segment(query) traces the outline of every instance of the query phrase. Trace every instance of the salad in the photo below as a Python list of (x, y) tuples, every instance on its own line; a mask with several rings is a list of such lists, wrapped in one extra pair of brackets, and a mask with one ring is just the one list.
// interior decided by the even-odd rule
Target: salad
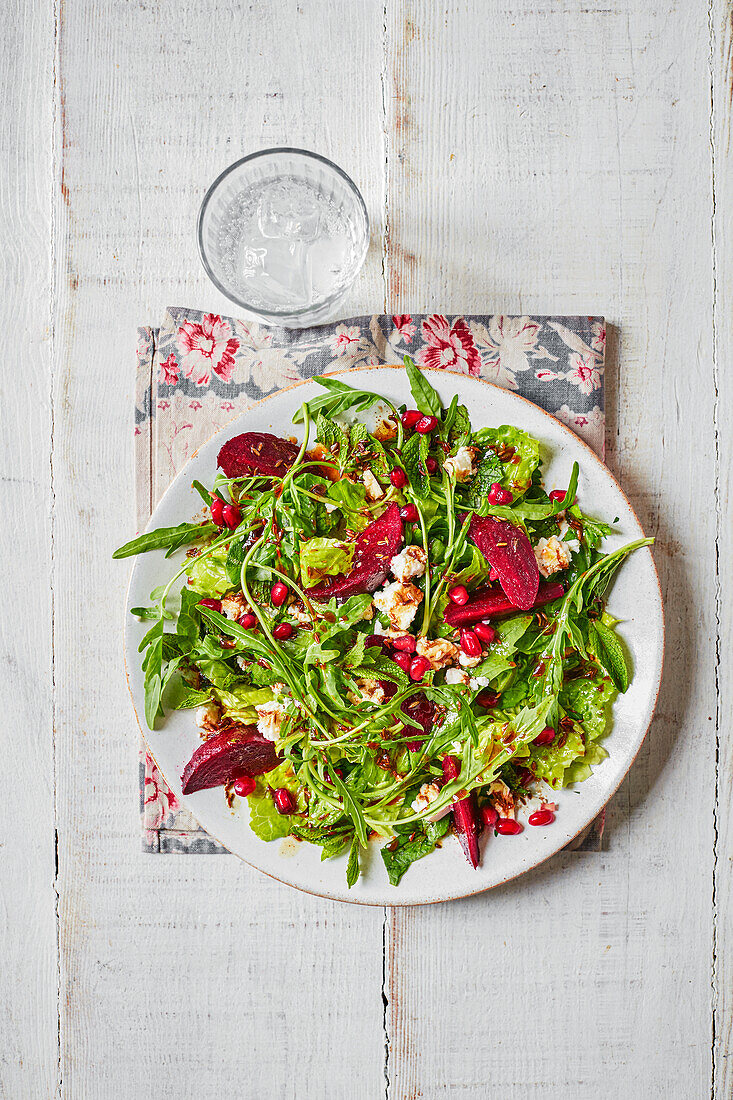
[(397, 407), (384, 397), (328, 377), (316, 378), (324, 392), (302, 405), (293, 420), (302, 427), (302, 442), (249, 431), (224, 443), (210, 485), (193, 482), (204, 503), (202, 517), (146, 533), (116, 550), (115, 558), (162, 549), (179, 561), (169, 581), (132, 613), (150, 624), (141, 644), (146, 720), (151, 728), (171, 710), (193, 709), (203, 739), (181, 775), (184, 795), (219, 786), (229, 801), (248, 800), (250, 828), (265, 842), (288, 836), (320, 847), (323, 860), (347, 852), (347, 883), (357, 882), (363, 850), (376, 838), (390, 882), (396, 885), (414, 861), (429, 856), (452, 830), (473, 868), (481, 863), (480, 832), (508, 835), (522, 832), (518, 809), (533, 827), (549, 827), (555, 818), (554, 790), (586, 779), (607, 754), (602, 744), (615, 694), (628, 689), (629, 665), (604, 599), (611, 578), (629, 553), (654, 541), (643, 538), (605, 555), (600, 546), (613, 529), (577, 502), (578, 463), (565, 487), (545, 491), (540, 443), (516, 425), (475, 426), (456, 396), (446, 408), (426, 377), (407, 356), (405, 364), (415, 408)]

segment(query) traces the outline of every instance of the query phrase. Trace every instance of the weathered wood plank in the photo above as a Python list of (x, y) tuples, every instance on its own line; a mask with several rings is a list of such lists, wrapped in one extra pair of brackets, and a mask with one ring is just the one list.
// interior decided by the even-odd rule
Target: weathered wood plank
[[(609, 365), (609, 460), (653, 535), (668, 614), (667, 670), (657, 716), (639, 758), (609, 813), (607, 853), (567, 856), (489, 895), (433, 909), (394, 912), (389, 927), (388, 975), (389, 1095), (486, 1097), (709, 1096), (710, 1090), (714, 741), (715, 606), (715, 510), (709, 505), (715, 465), (714, 380), (711, 365), (711, 290), (708, 12), (703, 1), (650, 5), (624, 0), (582, 8), (545, 1), (522, 9), (495, 2), (454, 5), (446, 12), (427, 5), (388, 3), (389, 221), (386, 262), (392, 304), (401, 311), (604, 312), (620, 334)], [(699, 508), (700, 485), (707, 485), (707, 507)]]
[[(119, 611), (128, 571), (110, 563), (111, 549), (135, 526), (130, 458), (135, 326), (177, 303), (232, 311), (206, 282), (195, 250), (194, 217), (206, 183), (238, 155), (269, 144), (300, 144), (333, 155), (361, 184), (380, 235), (384, 164), (379, 83), (356, 83), (355, 71), (378, 72), (382, 51), (382, 4), (364, 4), (347, 20), (339, 3), (319, 3), (317, 13), (293, 0), (273, 6), (190, 1), (175, 7), (120, 5), (109, 0), (70, 0), (63, 6), (60, 62), (62, 174), (57, 241), (59, 298), (56, 376), (58, 804), (59, 808), (62, 1068), (68, 1097), (125, 1094), (245, 1095), (276, 1098), (330, 1095), (371, 1098), (383, 1092), (382, 912), (340, 906), (293, 892), (228, 857), (153, 857), (140, 854), (137, 815), (136, 726), (121, 672)], [(348, 309), (358, 313), (381, 296), (381, 253), (376, 249)]]
[(731, 111), (733, 80), (733, 12), (730, 4), (721, 0), (712, 6), (711, 64), (713, 101), (714, 225), (715, 287), (714, 333), (715, 381), (719, 401), (716, 422), (718, 475), (717, 520), (719, 577), (717, 594), (718, 632), (717, 707), (715, 719), (718, 765), (714, 890), (713, 894), (715, 930), (712, 974), (714, 1002), (713, 1095), (721, 1100), (733, 1095), (733, 1066), (731, 1060), (733, 1041), (733, 743), (730, 734), (731, 701), (733, 697), (733, 665), (729, 644), (733, 631), (733, 611), (730, 600), (733, 589), (733, 545), (731, 523), (733, 500), (733, 456), (731, 452), (731, 433), (733, 426), (733, 387), (729, 370), (733, 357), (733, 163), (731, 147)]
[(0, 806), (0, 975), (0, 1095), (15, 1098), (53, 1096), (57, 1077), (57, 990), (54, 841), (53, 724), (51, 681), (51, 557), (50, 276), (49, 245), (51, 217), (53, 18), (51, 7), (10, 2), (3, 8), (3, 34), (0, 43), (0, 147), (0, 232), (3, 244), (0, 254), (0, 316), (6, 353), (0, 378), (1, 431), (0, 438), (0, 551), (5, 579), (0, 592), (0, 690), (5, 781)]

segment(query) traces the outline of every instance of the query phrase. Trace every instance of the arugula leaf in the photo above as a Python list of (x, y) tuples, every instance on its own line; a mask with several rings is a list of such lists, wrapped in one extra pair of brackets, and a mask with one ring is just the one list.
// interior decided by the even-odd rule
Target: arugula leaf
[(119, 559), (159, 549), (166, 549), (171, 553), (185, 545), (205, 539), (218, 530), (213, 523), (184, 523), (172, 528), (160, 528), (139, 536), (115, 550), (112, 555), (113, 559)]
[[(381, 395), (351, 387), (335, 379), (322, 376), (314, 376), (312, 380), (326, 389), (326, 393), (318, 395), (307, 403), (309, 412), (313, 418), (320, 410), (332, 418), (349, 410), (355, 413), (363, 412), (379, 403), (390, 405), (396, 418), (396, 411), (389, 401)], [(302, 407), (297, 410), (292, 419), (295, 425), (305, 420)]]
[(406, 355), (403, 360), (413, 397), (418, 410), (426, 415), (440, 416), (442, 409), (442, 403), (436, 391), (416, 365), (411, 357)]
[(347, 867), (346, 876), (347, 885), (349, 889), (356, 883), (360, 875), (359, 856), (359, 842), (358, 837), (354, 835), (351, 845)]
[(144, 675), (145, 716), (148, 726), (152, 731), (157, 717), (161, 714), (162, 672), (163, 659), (162, 655), (163, 643), (164, 620), (161, 614), (159, 621), (147, 632), (145, 641), (147, 646), (142, 663), (142, 668)]
[(381, 855), (385, 865), (390, 883), (395, 886), (399, 885), (400, 880), (413, 862), (433, 852), (438, 841), (445, 836), (449, 828), (449, 816), (448, 815), (435, 822), (420, 823), (414, 828), (410, 828), (408, 832), (399, 834), (392, 842), (381, 849)]

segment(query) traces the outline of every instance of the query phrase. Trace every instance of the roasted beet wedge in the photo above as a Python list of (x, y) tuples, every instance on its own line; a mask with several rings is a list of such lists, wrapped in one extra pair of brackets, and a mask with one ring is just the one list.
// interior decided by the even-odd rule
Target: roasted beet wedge
[(262, 475), (282, 476), (289, 470), (297, 456), (299, 448), (290, 442), (269, 433), (246, 432), (227, 441), (221, 449), (218, 456), (218, 465), (227, 477), (232, 478), (247, 476)]
[(391, 558), (397, 553), (402, 544), (403, 530), (398, 504), (390, 504), (382, 515), (361, 532), (356, 539), (352, 569), (349, 574), (329, 578), (318, 585), (306, 590), (310, 598), (325, 602), (333, 598), (343, 600), (352, 595), (375, 592), (387, 577)]
[(280, 760), (275, 751), (274, 743), (262, 737), (255, 726), (234, 726), (202, 743), (195, 751), (185, 768), (182, 777), (182, 793), (186, 795), (201, 790), (224, 785), (225, 783), (241, 776), (254, 776), (262, 774), (276, 767)]
[(492, 517), (482, 517), (474, 515), (470, 522), (469, 536), (497, 574), (502, 588), (514, 606), (526, 611), (534, 605), (539, 587), (539, 570), (532, 546), (525, 532), (510, 522)]
[[(516, 613), (518, 609), (504, 593), (496, 588), (482, 588), (476, 590), (465, 605), (448, 604), (443, 620), (450, 625), (457, 627), (463, 627), (485, 619), (495, 619)], [(540, 583), (533, 608), (539, 607), (564, 595), (564, 587), (560, 582)]]
[[(481, 824), (475, 792), (471, 792), (467, 797), (453, 802), (451, 809), (451, 816), (453, 827), (465, 854), (472, 867), (477, 868), (480, 862), (480, 853), (478, 839), (481, 829)], [(445, 756), (442, 761), (444, 781), (448, 782), (457, 778), (460, 772), (459, 762), (455, 757)]]

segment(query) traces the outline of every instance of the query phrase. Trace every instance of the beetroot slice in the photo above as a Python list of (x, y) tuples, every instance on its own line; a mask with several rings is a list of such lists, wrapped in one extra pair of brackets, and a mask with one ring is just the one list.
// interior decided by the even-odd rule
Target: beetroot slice
[(256, 776), (269, 771), (281, 762), (275, 750), (274, 743), (262, 737), (255, 726), (235, 726), (212, 737), (198, 746), (185, 768), (182, 777), (182, 793), (186, 795), (201, 790), (223, 785), (227, 782), (242, 776)]
[[(478, 839), (481, 829), (477, 800), (475, 792), (471, 792), (467, 797), (453, 802), (451, 809), (451, 818), (453, 827), (468, 861), (476, 869), (480, 862), (480, 853)], [(458, 760), (452, 756), (445, 756), (442, 762), (444, 780), (448, 782), (457, 778), (460, 772), (460, 766)]]
[(355, 549), (351, 573), (326, 579), (318, 585), (306, 590), (307, 594), (313, 599), (325, 602), (333, 598), (343, 600), (355, 594), (370, 593), (376, 591), (387, 577), (391, 559), (398, 551), (402, 544), (403, 530), (399, 507), (394, 503), (389, 505), (383, 514), (360, 533), (355, 541)]
[(229, 478), (260, 474), (265, 475), (282, 476), (289, 470), (298, 454), (299, 448), (290, 442), (269, 433), (246, 432), (227, 441), (220, 450), (218, 457), (218, 465)]
[[(517, 608), (504, 593), (494, 588), (478, 588), (466, 605), (449, 604), (444, 615), (444, 622), (456, 627), (466, 626), (484, 619), (495, 619), (516, 613)], [(564, 586), (558, 582), (539, 584), (539, 586), (533, 609), (546, 604), (564, 595)]]
[(514, 606), (523, 610), (529, 610), (535, 602), (539, 584), (539, 570), (532, 546), (525, 532), (510, 522), (492, 517), (481, 517), (474, 515), (470, 522), (469, 536), (497, 574), (502, 588)]
[[(432, 730), (435, 712), (435, 704), (422, 693), (411, 697), (402, 704), (401, 710), (421, 726), (425, 737), (429, 736)], [(406, 735), (411, 735), (417, 740), (420, 736), (416, 727), (405, 725), (402, 732)]]

